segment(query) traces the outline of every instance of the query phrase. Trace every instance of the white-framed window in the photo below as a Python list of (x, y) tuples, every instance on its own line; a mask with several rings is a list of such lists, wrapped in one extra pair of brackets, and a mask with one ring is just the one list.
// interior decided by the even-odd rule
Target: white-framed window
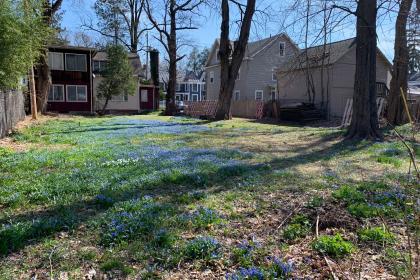
[(285, 42), (280, 42), (279, 45), (279, 55), (282, 57), (286, 56), (285, 55)]
[(234, 100), (236, 101), (240, 100), (240, 90), (235, 90), (234, 93)]
[(128, 100), (128, 93), (123, 93), (125, 94), (115, 95), (117, 96), (112, 96), (112, 101), (127, 102)]
[(272, 81), (277, 81), (277, 72), (276, 68), (273, 68), (272, 71)]
[(198, 94), (192, 94), (192, 101), (199, 101)]
[(199, 91), (198, 88), (198, 84), (197, 83), (193, 83), (192, 85), (191, 83), (192, 89), (193, 92), (198, 92)]
[(255, 100), (258, 101), (262, 101), (263, 99), (263, 90), (256, 90), (255, 93)]
[(210, 83), (213, 84), (214, 82), (214, 72), (213, 71), (209, 73), (210, 78), (208, 79), (210, 79)]
[(48, 64), (50, 69), (53, 70), (64, 70), (64, 66), (63, 53), (55, 52), (49, 52), (48, 55)]
[(87, 66), (86, 55), (84, 54), (80, 54), (66, 53), (65, 56), (66, 60), (65, 58), (66, 71), (75, 71), (86, 72), (87, 70)]
[(64, 102), (64, 85), (63, 85), (54, 84), (50, 86), (50, 88), (48, 96), (48, 102)]
[(93, 72), (101, 72), (105, 70), (107, 63), (107, 61), (100, 61), (97, 60), (93, 61)]
[(85, 85), (67, 85), (66, 88), (67, 102), (87, 102), (87, 86)]
[(148, 102), (148, 90), (143, 89), (142, 91), (141, 89), (141, 102)]
[(178, 93), (181, 89), (181, 85), (178, 83), (176, 83), (176, 91), (178, 91)]

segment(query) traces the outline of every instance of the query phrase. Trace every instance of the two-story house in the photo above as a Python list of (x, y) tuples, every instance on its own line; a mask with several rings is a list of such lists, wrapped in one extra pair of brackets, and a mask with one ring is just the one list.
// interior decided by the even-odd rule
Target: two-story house
[[(246, 100), (257, 100), (266, 101), (272, 99), (276, 99), (277, 74), (277, 67), (281, 64), (287, 61), (299, 51), (296, 45), (285, 33), (274, 36), (257, 41), (248, 43), (246, 51), (235, 85), (233, 96), (233, 101)], [(205, 69), (205, 77), (207, 84), (207, 100), (218, 100), (220, 85), (220, 61), (218, 53), (219, 49), (220, 41), (216, 40), (211, 48)], [(232, 41), (232, 47), (235, 45)]]
[(65, 46), (53, 46), (49, 48), (48, 59), (52, 83), (48, 97), (47, 110), (51, 111), (66, 112), (83, 112), (94, 113), (93, 88), (93, 78), (91, 64), (93, 54), (95, 50), (90, 48)]
[(187, 72), (184, 76), (180, 75), (177, 80), (176, 88), (176, 92), (175, 99), (178, 101), (201, 101), (206, 99), (206, 88), (205, 77), (204, 73), (198, 74), (191, 72)]

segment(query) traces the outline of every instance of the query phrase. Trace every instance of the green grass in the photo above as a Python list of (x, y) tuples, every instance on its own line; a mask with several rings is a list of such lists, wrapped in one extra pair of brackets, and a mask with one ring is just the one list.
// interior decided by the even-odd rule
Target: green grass
[(331, 236), (323, 235), (313, 242), (312, 245), (313, 249), (321, 253), (324, 253), (332, 257), (338, 258), (342, 258), (353, 253), (356, 249), (354, 245), (350, 242), (344, 240), (340, 234), (335, 234), (337, 235)]
[[(269, 275), (285, 273), (277, 269), (288, 267), (283, 262), (271, 268), (273, 258), (293, 253), (294, 243), (301, 243), (302, 251), (309, 251), (315, 214), (329, 211), (332, 202), (360, 220), (361, 228), (368, 219), (379, 217), (394, 221), (412, 213), (411, 199), (419, 195), (414, 183), (406, 174), (408, 164), (404, 147), (397, 142), (344, 142), (340, 137), (344, 131), (334, 128), (287, 126), (240, 119), (210, 123), (189, 118), (149, 115), (114, 117), (82, 117), (52, 118), (13, 134), (11, 144), (0, 148), (0, 279), (32, 278), (27, 272), (35, 271), (40, 274), (51, 270), (50, 257), (57, 263), (52, 264), (53, 275), (66, 271), (71, 279), (82, 279), (90, 267), (115, 278), (167, 279), (170, 275), (178, 273), (181, 280), (193, 272), (205, 280), (204, 271), (213, 269), (215, 265), (222, 270), (221, 277), (242, 267), (259, 267)], [(345, 240), (319, 242), (317, 248), (338, 256), (352, 251)], [(366, 232), (358, 237), (381, 243), (377, 235)], [(287, 217), (299, 204), (303, 207), (287, 222)], [(391, 164), (377, 158), (390, 158)], [(312, 270), (313, 278), (322, 277)], [(295, 269), (300, 270), (303, 264), (296, 264)], [(337, 244), (345, 249), (334, 249)], [(285, 219), (284, 227), (278, 226)]]
[(396, 241), (395, 240), (395, 236), (387, 230), (382, 227), (373, 227), (369, 228), (366, 228), (359, 231), (358, 234), (359, 240), (363, 242), (377, 244), (375, 245), (391, 244)]

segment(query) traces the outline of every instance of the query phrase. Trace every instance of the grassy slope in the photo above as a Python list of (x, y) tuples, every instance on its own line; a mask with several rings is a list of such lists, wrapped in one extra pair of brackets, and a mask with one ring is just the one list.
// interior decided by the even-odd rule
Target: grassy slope
[[(405, 204), (395, 200), (395, 186), (413, 188), (407, 177), (408, 161), (403, 146), (397, 142), (371, 143), (345, 143), (340, 140), (341, 131), (327, 128), (292, 127), (263, 124), (242, 120), (211, 123), (187, 119), (152, 116), (134, 117), (82, 118), (57, 119), (28, 128), (12, 136), (24, 152), (0, 147), (0, 254), (0, 279), (26, 278), (35, 272), (39, 279), (66, 275), (71, 279), (79, 279), (94, 268), (97, 274), (107, 273), (115, 278), (177, 278), (220, 279), (242, 267), (254, 267), (268, 278), (274, 277), (276, 268), (272, 258), (277, 257), (294, 262), (293, 276), (328, 277), (330, 270), (312, 245), (316, 216), (320, 217), (320, 234), (339, 233), (358, 247), (350, 256), (332, 261), (337, 275), (362, 273), (386, 278), (407, 273), (403, 252), (406, 241), (400, 228)], [(384, 220), (399, 242), (373, 247), (361, 242), (356, 233), (366, 225), (383, 225)], [(296, 214), (304, 214), (308, 225), (299, 237), (292, 240), (284, 238), (283, 232)], [(362, 198), (357, 200), (358, 194), (334, 195), (344, 186), (358, 187)], [(385, 193), (392, 193), (392, 199), (377, 201)], [(244, 242), (252, 243), (245, 252), (239, 250)], [(212, 237), (208, 239), (190, 242), (198, 237)], [(360, 204), (370, 208), (360, 211)], [(404, 199), (411, 195), (406, 191)]]

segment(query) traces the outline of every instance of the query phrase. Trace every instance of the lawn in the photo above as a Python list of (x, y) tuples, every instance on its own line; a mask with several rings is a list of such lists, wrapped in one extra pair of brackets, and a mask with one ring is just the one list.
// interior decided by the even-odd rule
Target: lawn
[[(408, 248), (412, 245), (414, 232), (418, 230), (412, 202), (419, 190), (412, 175), (408, 175), (409, 159), (405, 148), (389, 130), (384, 142), (344, 142), (342, 130), (320, 126), (306, 127), (266, 124), (244, 119), (218, 122), (209, 122), (185, 118), (146, 115), (140, 116), (90, 118), (65, 116), (48, 119), (20, 130), (0, 147), (0, 279), (85, 279), (151, 279), (330, 279), (333, 274), (342, 279), (399, 279), (410, 276), (410, 264), (415, 262)], [(402, 126), (401, 131), (408, 134), (407, 128)]]

